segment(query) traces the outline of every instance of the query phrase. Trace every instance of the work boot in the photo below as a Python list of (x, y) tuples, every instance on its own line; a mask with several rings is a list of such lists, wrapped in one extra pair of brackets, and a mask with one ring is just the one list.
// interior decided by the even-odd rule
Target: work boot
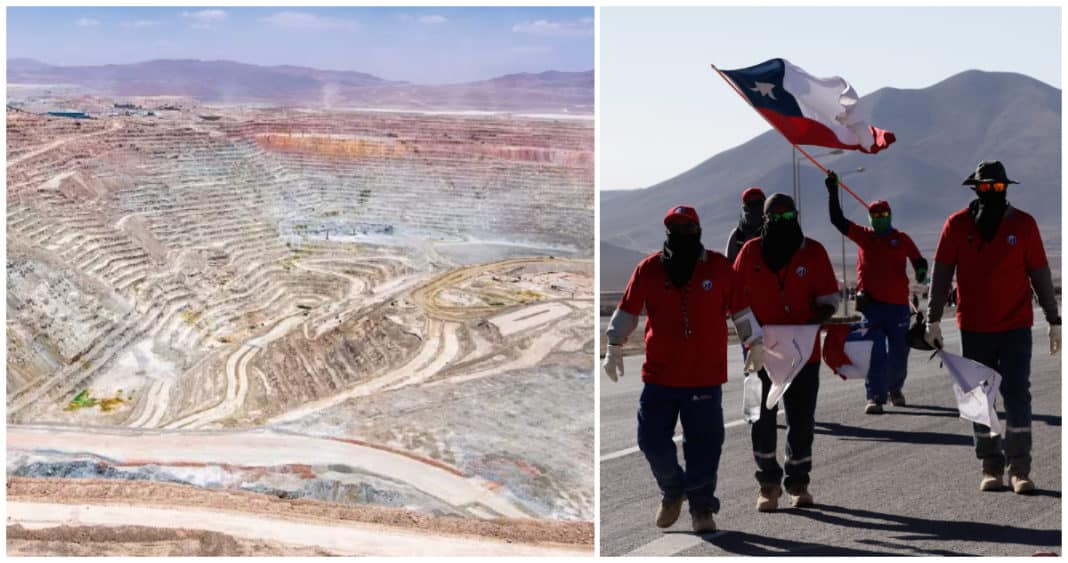
[(716, 531), (716, 525), (714, 519), (713, 511), (707, 510), (692, 514), (692, 523), (693, 531), (698, 534), (710, 533)]
[(792, 506), (797, 507), (810, 507), (814, 505), (814, 499), (807, 489), (807, 485), (798, 485), (787, 489), (788, 494), (792, 496)]
[(876, 414), (883, 414), (884, 412), (883, 405), (874, 401), (869, 400), (866, 405), (864, 413), (869, 415)]
[(1035, 488), (1033, 481), (1026, 475), (1019, 475), (1010, 473), (1010, 482), (1013, 489), (1014, 493), (1021, 494), (1032, 492)]
[(901, 391), (890, 391), (889, 395), (889, 399), (891, 404), (896, 407), (901, 407), (906, 406), (906, 401), (904, 396)]
[(759, 512), (774, 512), (777, 508), (778, 500), (782, 493), (782, 488), (778, 485), (761, 485), (756, 505)]
[(1003, 477), (1003, 473), (1000, 472), (994, 473), (984, 470), (982, 479), (979, 487), (980, 491), (997, 491), (1004, 488)]
[(671, 526), (676, 522), (680, 515), (684, 497), (679, 497), (675, 499), (663, 498), (656, 516), (656, 526), (660, 528), (667, 528)]

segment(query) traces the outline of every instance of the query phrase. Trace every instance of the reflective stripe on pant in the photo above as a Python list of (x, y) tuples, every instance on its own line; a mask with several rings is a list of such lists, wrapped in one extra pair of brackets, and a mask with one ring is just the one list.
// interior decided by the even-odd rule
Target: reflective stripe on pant
[(963, 356), (977, 361), (998, 371), (1003, 379), (999, 388), (1003, 400), (1006, 417), (1004, 441), (1000, 435), (990, 436), (990, 428), (984, 425), (973, 424), (976, 457), (983, 461), (984, 470), (999, 474), (1008, 462), (1008, 471), (1023, 475), (1029, 474), (1031, 462), (1031, 399), (1029, 378), (1032, 349), (1031, 328), (1022, 328), (998, 333), (985, 333), (961, 331)]
[(907, 376), (907, 363), (909, 351), (907, 336), (910, 314), (909, 306), (874, 302), (868, 305), (863, 314), (869, 329), (878, 330), (882, 334), (873, 334), (874, 343), (871, 368), (865, 381), (868, 394), (867, 398), (881, 404), (886, 402), (888, 391), (900, 392)]
[[(673, 387), (646, 383), (639, 402), (637, 431), (639, 449), (643, 452), (664, 498), (687, 497), (691, 513), (708, 510), (719, 512), (719, 500), (715, 495), (720, 457), (724, 439), (724, 428), (721, 386), (691, 388)], [(683, 430), (683, 454), (686, 466), (685, 471), (678, 463), (676, 447), (673, 439), (676, 423), (681, 420)]]
[[(808, 484), (812, 463), (812, 446), (814, 435), (814, 415), (819, 386), (819, 361), (805, 365), (793, 381), (780, 401), (785, 409), (787, 423), (786, 442), (785, 479), (783, 483), (787, 488)], [(759, 420), (752, 424), (750, 430), (754, 456), (758, 469), (755, 476), (761, 485), (777, 485), (782, 481), (784, 472), (777, 460), (777, 419), (778, 405), (770, 410), (763, 407), (772, 383), (763, 369), (759, 374), (762, 384), (761, 414)]]

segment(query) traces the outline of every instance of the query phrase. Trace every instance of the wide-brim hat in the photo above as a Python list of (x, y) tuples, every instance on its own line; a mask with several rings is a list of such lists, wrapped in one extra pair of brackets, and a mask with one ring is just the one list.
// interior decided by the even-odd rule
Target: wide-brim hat
[(1002, 182), (1008, 184), (1017, 184), (1018, 182), (1008, 179), (1004, 166), (1000, 161), (984, 161), (979, 162), (974, 173), (967, 177), (962, 183), (962, 185), (975, 185), (981, 182)]

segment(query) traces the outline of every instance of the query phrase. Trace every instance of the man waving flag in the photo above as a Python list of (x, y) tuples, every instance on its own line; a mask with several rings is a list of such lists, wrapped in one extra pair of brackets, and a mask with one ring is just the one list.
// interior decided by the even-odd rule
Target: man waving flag
[(896, 140), (892, 132), (877, 128), (868, 123), (859, 106), (859, 96), (849, 83), (840, 77), (816, 78), (782, 58), (776, 58), (748, 68), (719, 71), (743, 97), (794, 145), (813, 145), (875, 153), (886, 148)]

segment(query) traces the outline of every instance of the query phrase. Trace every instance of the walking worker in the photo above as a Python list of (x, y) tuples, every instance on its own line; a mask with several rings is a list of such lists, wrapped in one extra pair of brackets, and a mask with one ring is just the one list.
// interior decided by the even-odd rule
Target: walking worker
[(764, 223), (764, 214), (765, 194), (760, 188), (755, 186), (745, 189), (742, 193), (742, 209), (738, 224), (731, 232), (725, 250), (726, 257), (732, 264), (745, 243), (754, 238), (759, 237)]
[(909, 282), (905, 263), (909, 260), (914, 268), (916, 283), (926, 282), (928, 265), (911, 238), (905, 233), (893, 228), (891, 208), (886, 201), (874, 201), (868, 208), (870, 227), (863, 227), (845, 219), (839, 199), (837, 174), (830, 170), (825, 180), (828, 196), (830, 220), (837, 230), (858, 245), (856, 309), (863, 314), (866, 325), (875, 339), (871, 367), (865, 380), (867, 395), (866, 414), (881, 414), (888, 397), (893, 406), (904, 406), (906, 402), (902, 390), (907, 375), (908, 343), (906, 338), (911, 314), (909, 306)]
[[(765, 203), (765, 223), (762, 236), (745, 244), (734, 263), (736, 282), (742, 287), (740, 306), (750, 306), (760, 326), (822, 324), (833, 316), (841, 298), (829, 256), (820, 243), (803, 235), (794, 201), (784, 194), (773, 194)], [(819, 387), (820, 345), (817, 337), (807, 362), (784, 393), (781, 401), (787, 414), (785, 473), (777, 460), (777, 404), (770, 410), (764, 405), (772, 383), (765, 371), (758, 372), (762, 385), (760, 418), (751, 426), (753, 453), (758, 469), (755, 475), (760, 487), (756, 508), (763, 512), (775, 511), (784, 485), (795, 507), (811, 506), (814, 501), (809, 489), (816, 402)]]
[[(732, 314), (739, 340), (749, 347), (746, 370), (757, 371), (763, 366), (762, 332), (750, 309), (734, 309), (738, 288), (732, 268), (723, 255), (703, 248), (698, 214), (691, 206), (673, 207), (663, 220), (668, 234), (662, 251), (646, 257), (635, 269), (607, 330), (608, 347), (603, 366), (612, 382), (623, 376), (622, 346), (636, 327), (643, 308), (647, 314), (644, 337), (645, 359), (642, 368), (643, 386), (637, 416), (638, 445), (649, 464), (663, 497), (655, 519), (657, 527), (668, 528), (679, 518), (684, 498), (688, 500), (694, 531), (700, 533), (715, 531), (714, 515), (720, 508), (715, 492), (724, 432), (721, 387), (727, 380), (727, 314)], [(679, 464), (673, 439), (677, 421), (682, 420), (685, 470)]]
[(1061, 347), (1061, 324), (1051, 274), (1040, 233), (1033, 216), (1008, 204), (1007, 185), (1018, 183), (1008, 178), (1003, 164), (998, 161), (981, 161), (973, 174), (963, 180), (978, 196), (967, 207), (950, 215), (942, 230), (936, 251), (928, 311), (926, 338), (929, 344), (941, 349), (943, 341), (939, 324), (951, 280), (956, 272), (957, 286), (957, 322), (960, 329), (963, 355), (997, 370), (1002, 378), (999, 390), (1003, 398), (1006, 415), (1005, 436), (991, 435), (990, 427), (974, 423), (975, 452), (982, 463), (981, 491), (1002, 490), (1006, 462), (1011, 486), (1015, 493), (1026, 493), (1035, 489), (1031, 477), (1031, 397), (1029, 389), (1033, 315), (1031, 292), (1033, 287), (1048, 323), (1050, 354), (1055, 356)]

